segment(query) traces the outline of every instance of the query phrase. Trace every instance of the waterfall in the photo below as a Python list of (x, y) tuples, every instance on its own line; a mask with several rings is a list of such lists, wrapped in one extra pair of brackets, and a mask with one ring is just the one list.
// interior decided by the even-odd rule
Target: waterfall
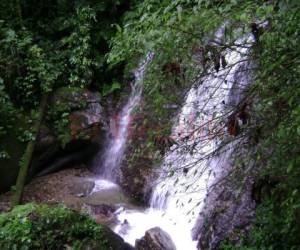
[(131, 93), (128, 100), (126, 104), (121, 111), (117, 119), (115, 126), (110, 127), (115, 131), (111, 131), (113, 138), (109, 142), (108, 146), (103, 156), (103, 162), (101, 162), (102, 177), (109, 180), (116, 181), (118, 174), (118, 168), (122, 159), (124, 152), (128, 135), (128, 128), (130, 124), (131, 118), (131, 114), (140, 102), (143, 86), (143, 77), (148, 64), (152, 59), (154, 55), (153, 53), (149, 53), (144, 61), (140, 63), (139, 67), (134, 71), (135, 79), (134, 84), (132, 84), (132, 88)]
[(228, 143), (221, 151), (216, 151), (222, 144), (223, 140), (228, 134), (226, 130), (226, 120), (234, 107), (242, 97), (242, 92), (248, 85), (250, 78), (247, 70), (249, 66), (247, 58), (248, 47), (237, 45), (253, 42), (252, 37), (238, 39), (235, 50), (227, 50), (224, 55), (228, 65), (217, 72), (211, 69), (208, 75), (203, 77), (190, 89), (181, 111), (173, 128), (172, 136), (177, 142), (165, 156), (160, 171), (160, 175), (154, 188), (150, 203), (151, 207), (144, 212), (125, 210), (121, 211), (118, 216), (119, 220), (126, 221), (126, 231), (120, 223), (115, 229), (126, 241), (134, 245), (135, 240), (142, 237), (148, 229), (158, 226), (170, 234), (178, 250), (196, 249), (197, 242), (192, 240), (192, 231), (203, 207), (209, 189), (224, 173), (229, 167), (231, 152), (234, 147), (234, 143)]

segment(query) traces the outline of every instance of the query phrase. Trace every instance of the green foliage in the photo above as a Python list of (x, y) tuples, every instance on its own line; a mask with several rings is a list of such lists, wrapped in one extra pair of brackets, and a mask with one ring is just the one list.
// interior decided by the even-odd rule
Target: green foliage
[[(250, 24), (258, 19), (268, 17), (270, 10), (269, 6), (258, 1), (190, 1), (186, 0), (168, 1), (162, 1), (147, 0), (138, 3), (132, 11), (126, 13), (123, 27), (118, 27), (118, 31), (111, 43), (111, 50), (108, 56), (108, 61), (113, 65), (121, 62), (126, 59), (130, 62), (127, 66), (128, 71), (137, 66), (137, 61), (145, 56), (149, 51), (156, 53), (150, 66), (147, 70), (147, 74), (144, 80), (145, 96), (145, 100), (148, 110), (153, 110), (159, 118), (168, 117), (169, 109), (161, 108), (172, 104), (180, 104), (184, 93), (183, 89), (187, 89), (203, 75), (206, 73), (206, 68), (200, 64), (196, 54), (199, 49), (203, 49), (213, 51), (220, 53), (228, 48), (243, 34), (250, 32)], [(222, 42), (217, 46), (211, 46), (211, 41), (215, 40), (215, 35), (220, 26), (225, 24), (225, 36)], [(176, 69), (170, 70), (170, 66), (176, 67)], [(212, 65), (212, 59), (207, 64)]]
[(179, 57), (182, 61), (185, 57), (190, 60), (193, 46), (206, 46), (210, 40), (214, 38), (215, 33), (220, 26), (226, 21), (233, 24), (227, 30), (226, 39), (234, 41), (238, 36), (233, 28), (236, 25), (247, 29), (247, 25), (255, 18), (261, 17), (263, 10), (265, 11), (266, 7), (258, 8), (257, 1), (223, 1), (219, 4), (208, 1), (187, 0), (163, 1), (146, 0), (139, 3), (134, 10), (125, 14), (125, 26), (118, 28), (117, 34), (112, 41), (112, 49), (109, 55), (109, 62), (116, 63), (129, 58), (140, 58), (140, 55), (144, 55), (150, 51), (157, 52), (156, 57), (157, 62), (163, 59), (163, 63), (173, 58)]
[[(0, 111), (1, 115), (0, 126), (0, 138), (6, 135), (8, 130), (12, 129), (15, 119), (16, 111), (11, 103), (7, 94), (4, 89), (3, 83), (3, 79), (1, 77), (0, 79)], [(8, 158), (9, 156), (2, 144), (1, 146), (0, 144), (0, 159), (3, 158)]]
[[(119, 21), (123, 13), (129, 6), (129, 1), (95, 1), (91, 0), (67, 1), (41, 0), (43, 1), (16, 0), (18, 1), (1, 1), (0, 6), (0, 108), (2, 117), (0, 124), (0, 138), (1, 142), (0, 153), (0, 158), (8, 157), (4, 143), (5, 136), (9, 130), (11, 135), (19, 138), (25, 142), (34, 138), (29, 135), (34, 132), (28, 129), (36, 118), (31, 114), (35, 114), (43, 92), (52, 92), (58, 88), (65, 87), (92, 88), (101, 91), (106, 82), (105, 88), (111, 88), (115, 91), (121, 89), (114, 84), (122, 78), (122, 67), (107, 67), (105, 55), (108, 51), (108, 42), (117, 30), (113, 24)], [(49, 114), (54, 113), (53, 120), (49, 120), (51, 127), (54, 123), (55, 130), (60, 138), (62, 143), (66, 143), (67, 121), (66, 113), (70, 108), (65, 106), (66, 112), (57, 112), (56, 107), (48, 106)], [(23, 120), (29, 120), (28, 125), (24, 122), (21, 127), (14, 128), (13, 121), (21, 114)]]
[[(128, 71), (137, 66), (138, 60), (150, 51), (155, 52), (155, 57), (147, 71), (147, 76), (144, 81), (145, 87), (145, 109), (155, 113), (154, 117), (160, 122), (167, 117), (164, 105), (171, 103), (180, 103), (180, 95), (175, 91), (184, 89), (200, 75), (205, 73), (205, 69), (196, 63), (193, 56), (195, 47), (205, 47), (214, 37), (215, 32), (224, 23), (226, 27), (226, 33), (221, 45), (213, 49), (221, 51), (229, 47), (243, 34), (251, 32), (251, 23), (269, 21), (256, 46), (253, 56), (259, 66), (256, 72), (256, 83), (253, 88), (259, 102), (253, 106), (257, 122), (252, 131), (259, 139), (256, 158), (257, 164), (262, 165), (261, 176), (277, 182), (269, 197), (264, 197), (262, 204), (258, 207), (256, 222), (248, 237), (242, 234), (238, 237), (244, 239), (238, 244), (233, 243), (223, 244), (223, 249), (298, 249), (300, 245), (298, 237), (300, 233), (299, 221), (300, 211), (299, 182), (300, 172), (299, 168), (300, 104), (300, 93), (299, 82), (300, 76), (299, 59), (300, 43), (299, 38), (300, 22), (299, 1), (240, 1), (236, 0), (220, 1), (190, 1), (186, 0), (164, 1), (146, 0), (137, 4), (134, 9), (126, 14), (123, 27), (118, 27), (118, 33), (112, 41), (108, 59), (111, 64), (119, 63), (125, 60), (130, 60), (131, 64), (126, 67)], [(183, 74), (177, 75), (164, 73), (164, 67), (169, 63), (177, 63), (182, 70)], [(138, 155), (143, 150), (138, 150)]]
[(262, 197), (262, 202), (258, 207), (255, 222), (248, 236), (242, 236), (242, 241), (238, 244), (223, 241), (222, 249), (299, 249), (300, 245), (299, 235), (300, 231), (299, 221), (300, 217), (300, 185), (299, 181), (300, 173), (299, 143), (300, 137), (300, 90), (299, 86), (300, 72), (300, 41), (299, 37), (300, 23), (299, 5), (294, 1), (281, 1), (278, 9), (273, 8), (269, 19), (269, 28), (262, 36), (256, 52), (258, 57), (259, 67), (257, 74), (257, 82), (255, 87), (258, 94), (259, 102), (254, 105), (255, 114), (258, 125), (256, 130), (260, 137), (256, 159), (261, 168), (260, 176), (274, 183), (270, 188), (268, 182), (265, 187), (270, 189), (270, 194)]
[(91, 35), (92, 21), (96, 21), (96, 13), (92, 8), (88, 7), (84, 7), (76, 9), (76, 15), (70, 20), (68, 20), (71, 27), (74, 27), (74, 31), (67, 37), (62, 40), (63, 46), (67, 46), (70, 50), (69, 51), (68, 61), (70, 65), (70, 74), (68, 78), (71, 85), (83, 87), (89, 84), (89, 81), (91, 81), (92, 71), (91, 67), (96, 63), (91, 57)]
[(17, 250), (34, 249), (86, 249), (87, 246), (96, 244), (97, 249), (108, 249), (105, 238), (103, 237), (102, 228), (85, 215), (79, 214), (62, 206), (55, 207), (39, 206), (32, 204), (27, 204), (27, 205), (15, 207), (11, 212), (2, 214), (0, 216), (0, 247), (4, 250), (19, 249)]
[(114, 82), (110, 85), (105, 84), (102, 91), (102, 96), (104, 97), (112, 93), (121, 89), (121, 87), (120, 83), (116, 82)]
[[(130, 164), (143, 155), (151, 154), (155, 150), (149, 139), (158, 134), (169, 134), (173, 113), (164, 107), (170, 104), (180, 104), (183, 98), (183, 89), (188, 89), (192, 83), (205, 73), (205, 67), (195, 60), (195, 49), (208, 47), (220, 25), (226, 25), (225, 36), (221, 44), (210, 49), (220, 52), (231, 46), (241, 35), (250, 32), (250, 23), (268, 20), (268, 24), (255, 49), (253, 56), (259, 66), (255, 76), (256, 82), (254, 87), (259, 101), (254, 106), (255, 117), (258, 122), (254, 125), (252, 131), (258, 139), (256, 162), (262, 166), (260, 176), (277, 181), (269, 196), (264, 198), (257, 210), (256, 221), (249, 235), (237, 235), (242, 239), (238, 244), (227, 241), (222, 244), (222, 249), (298, 249), (300, 244), (299, 239), (300, 199), (299, 186), (300, 94), (299, 81), (300, 77), (299, 40), (300, 21), (299, 0), (274, 1), (226, 0), (169, 0), (161, 1), (153, 0), (137, 1), (134, 7), (124, 15), (122, 26), (117, 24), (126, 8), (126, 1), (95, 1), (91, 0), (71, 1), (25, 1), (0, 1), (0, 138), (2, 139), (9, 133), (18, 129), (13, 129), (15, 121), (27, 117), (29, 126), (35, 118), (36, 108), (43, 92), (50, 92), (61, 87), (91, 87), (101, 91), (103, 97), (120, 90), (122, 86), (122, 68), (125, 61), (127, 75), (149, 51), (156, 54), (147, 71), (147, 75), (145, 79), (144, 104), (137, 113), (151, 114), (145, 123), (140, 122), (137, 126), (144, 128), (148, 126), (151, 130), (146, 140), (141, 135), (142, 142), (134, 148)], [(18, 220), (16, 216), (0, 217), (0, 224), (6, 229), (0, 231), (0, 239), (12, 239), (16, 242), (22, 242), (22, 236), (27, 246), (27, 235), (31, 233), (32, 223), (29, 211), (23, 220)], [(62, 142), (68, 142), (67, 130), (69, 113), (77, 108), (64, 103), (50, 108), (47, 118), (59, 135)], [(23, 141), (33, 140), (32, 131), (23, 126), (16, 135)], [(5, 149), (5, 144), (1, 142), (0, 158), (9, 157)], [(171, 63), (180, 69), (175, 73), (167, 69)], [(19, 231), (25, 232), (24, 236), (18, 235)]]
[[(119, 27), (116, 35), (111, 41), (111, 50), (108, 55), (108, 61), (113, 65), (127, 60), (126, 73), (137, 67), (138, 62), (150, 52), (154, 52), (154, 57), (147, 69), (146, 76), (143, 80), (144, 88), (144, 101), (140, 113), (145, 114), (150, 118), (147, 122), (149, 135), (144, 136), (145, 140), (134, 147), (130, 164), (138, 161), (137, 159), (145, 155), (154, 155), (155, 147), (148, 147), (156, 136), (171, 134), (172, 119), (180, 106), (188, 89), (203, 76), (207, 73), (205, 67), (199, 63), (199, 56), (196, 52), (200, 49), (211, 50), (208, 54), (214, 51), (221, 53), (245, 33), (250, 32), (250, 23), (263, 16), (268, 10), (268, 6), (257, 1), (200, 1), (178, 0), (174, 1), (168, 0), (164, 1), (146, 0), (137, 3), (133, 9), (125, 14), (123, 26)], [(226, 26), (226, 31), (224, 39), (219, 46), (210, 46), (211, 41), (215, 39), (215, 34), (222, 24)], [(212, 64), (210, 59), (208, 67)]]

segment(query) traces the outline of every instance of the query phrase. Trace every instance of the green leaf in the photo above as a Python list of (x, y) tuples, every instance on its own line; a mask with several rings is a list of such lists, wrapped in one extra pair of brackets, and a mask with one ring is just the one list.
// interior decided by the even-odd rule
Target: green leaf
[(104, 97), (116, 91), (121, 89), (121, 84), (117, 82), (113, 82), (112, 85), (109, 85), (105, 84), (102, 90), (102, 96)]

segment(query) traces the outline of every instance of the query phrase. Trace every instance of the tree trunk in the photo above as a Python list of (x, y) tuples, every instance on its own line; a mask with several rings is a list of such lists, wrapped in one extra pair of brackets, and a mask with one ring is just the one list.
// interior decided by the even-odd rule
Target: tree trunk
[(28, 142), (25, 152), (21, 160), (20, 161), (20, 166), (19, 173), (17, 178), (16, 187), (15, 193), (12, 201), (12, 205), (15, 206), (20, 204), (22, 200), (23, 191), (27, 175), (32, 159), (33, 154), (35, 147), (36, 141), (40, 128), (46, 108), (48, 96), (48, 93), (44, 93), (42, 97), (39, 109), (38, 117), (34, 125), (33, 129), (34, 135), (34, 139)]

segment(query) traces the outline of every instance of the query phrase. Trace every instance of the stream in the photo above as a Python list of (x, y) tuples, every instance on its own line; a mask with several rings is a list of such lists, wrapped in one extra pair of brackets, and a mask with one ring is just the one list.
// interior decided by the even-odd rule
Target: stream
[[(122, 206), (115, 212), (120, 223), (112, 228), (127, 242), (134, 246), (136, 240), (142, 238), (146, 231), (154, 227), (159, 227), (168, 233), (171, 237), (178, 250), (190, 249), (189, 250), (197, 249), (197, 240), (192, 238), (192, 232), (203, 206), (210, 187), (214, 183), (228, 170), (228, 165), (232, 144), (228, 145), (226, 151), (216, 154), (214, 152), (220, 144), (226, 131), (224, 118), (216, 119), (216, 117), (223, 117), (240, 101), (243, 88), (247, 86), (250, 80), (248, 75), (243, 72), (250, 66), (244, 60), (249, 48), (237, 46), (237, 50), (227, 51), (224, 54), (227, 64), (217, 72), (210, 68), (211, 73), (203, 77), (199, 77), (199, 81), (194, 84), (186, 96), (185, 102), (179, 114), (173, 127), (172, 138), (176, 138), (177, 145), (173, 145), (165, 155), (157, 182), (154, 185), (149, 208), (130, 208)], [(155, 55), (150, 52), (135, 72), (135, 79), (130, 96), (120, 113), (120, 121), (118, 129), (118, 135), (110, 140), (101, 165), (101, 177), (96, 182), (92, 193), (101, 192), (109, 192), (117, 188), (116, 175), (122, 160), (127, 139), (130, 114), (140, 103), (143, 87), (143, 79), (148, 65)], [(241, 39), (240, 43), (253, 39), (248, 37)], [(242, 86), (238, 93), (235, 89), (237, 84)], [(219, 136), (211, 137), (218, 131)]]

